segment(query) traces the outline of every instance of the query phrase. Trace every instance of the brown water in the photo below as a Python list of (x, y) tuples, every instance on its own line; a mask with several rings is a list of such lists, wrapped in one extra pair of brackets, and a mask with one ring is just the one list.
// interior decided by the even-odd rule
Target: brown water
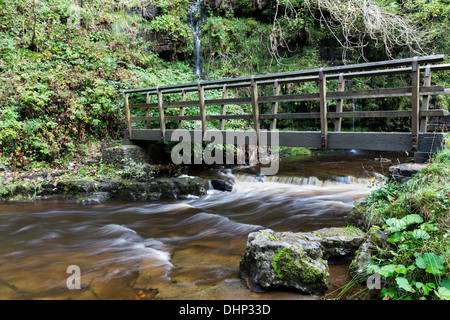
[[(264, 228), (270, 228), (279, 231), (309, 231), (331, 226), (345, 226), (344, 218), (354, 203), (370, 192), (368, 180), (374, 172), (385, 173), (388, 168), (375, 159), (378, 154), (346, 154), (283, 159), (279, 174), (274, 177), (259, 177), (254, 167), (234, 173), (236, 183), (232, 192), (209, 191), (205, 197), (187, 200), (148, 202), (111, 201), (103, 205), (89, 207), (58, 199), (42, 200), (26, 203), (0, 203), (0, 299), (234, 299), (316, 299), (321, 298), (288, 291), (253, 293), (239, 281), (239, 262), (244, 252), (248, 233)], [(69, 265), (78, 265), (81, 272), (81, 289), (68, 289), (66, 281), (71, 274), (66, 272)], [(347, 266), (330, 266), (332, 290), (345, 283)], [(398, 155), (385, 156), (396, 162)]]

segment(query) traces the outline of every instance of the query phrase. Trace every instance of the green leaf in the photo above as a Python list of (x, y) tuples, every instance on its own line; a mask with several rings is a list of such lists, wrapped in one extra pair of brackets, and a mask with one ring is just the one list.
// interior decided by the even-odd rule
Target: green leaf
[(371, 264), (367, 266), (367, 272), (372, 274), (375, 273), (379, 273), (380, 269), (381, 268), (377, 265), (375, 264)]
[(409, 282), (406, 278), (402, 277), (398, 277), (395, 279), (397, 284), (399, 287), (400, 288), (408, 292), (413, 292), (413, 289), (409, 283)]
[(414, 271), (416, 268), (417, 267), (413, 264), (407, 267), (409, 268), (406, 268), (410, 271)]
[(401, 242), (405, 240), (404, 232), (396, 232), (392, 234), (392, 235), (388, 240), (390, 243)]
[(429, 239), (430, 237), (430, 236), (426, 231), (422, 230), (417, 230), (417, 229), (413, 231), (412, 234), (416, 239)]
[(442, 287), (444, 287), (450, 290), (450, 278), (447, 277), (445, 278), (441, 281), (439, 285)]
[(407, 215), (401, 219), (407, 225), (409, 225), (415, 223), (421, 223), (423, 222), (423, 218), (420, 215), (416, 214), (409, 214), (411, 215)]
[(450, 300), (450, 290), (444, 287), (438, 287), (436, 294), (440, 299), (446, 300)]
[(441, 274), (444, 268), (444, 258), (441, 256), (439, 256), (434, 253), (424, 253), (426, 254), (419, 255), (415, 261), (418, 268), (424, 269), (428, 273), (439, 275)]
[(386, 220), (386, 224), (390, 227), (387, 228), (387, 230), (393, 232), (397, 232), (402, 230), (408, 225), (401, 219), (394, 218), (390, 218)]
[(396, 265), (392, 264), (388, 265), (386, 265), (380, 268), (380, 272), (379, 270), (380, 275), (386, 278), (387, 277), (389, 277), (393, 275), (395, 271)]
[(395, 266), (395, 272), (399, 274), (406, 274), (406, 273), (408, 270), (405, 266), (400, 264), (400, 265)]
[(421, 294), (426, 296), (428, 295), (430, 291), (430, 287), (426, 285), (421, 282), (416, 282), (415, 285), (418, 290)]

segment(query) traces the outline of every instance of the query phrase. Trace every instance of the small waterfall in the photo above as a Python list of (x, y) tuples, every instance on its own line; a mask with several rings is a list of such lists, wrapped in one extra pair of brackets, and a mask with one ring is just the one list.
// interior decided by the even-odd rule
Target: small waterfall
[(235, 181), (240, 182), (246, 182), (261, 183), (268, 182), (284, 184), (289, 184), (301, 186), (307, 185), (310, 186), (328, 187), (332, 186), (353, 185), (359, 184), (364, 186), (370, 184), (370, 179), (358, 178), (352, 176), (334, 177), (327, 179), (322, 180), (314, 176), (306, 177), (280, 176), (265, 176), (261, 175), (236, 173), (234, 175)]
[(194, 37), (195, 47), (195, 61), (194, 73), (200, 77), (202, 73), (201, 70), (201, 47), (200, 32), (200, 28), (202, 20), (201, 0), (196, 0), (190, 6), (188, 14), (188, 22), (191, 28)]

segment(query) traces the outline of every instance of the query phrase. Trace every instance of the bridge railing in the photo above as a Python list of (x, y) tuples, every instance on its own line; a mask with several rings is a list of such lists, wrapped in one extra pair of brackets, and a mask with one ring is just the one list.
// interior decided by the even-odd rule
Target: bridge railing
[[(123, 90), (128, 136), (130, 140), (134, 139), (132, 121), (145, 121), (149, 130), (149, 121), (158, 121), (160, 134), (157, 140), (166, 140), (166, 121), (178, 121), (178, 127), (182, 128), (183, 120), (200, 120), (202, 136), (206, 138), (207, 121), (219, 120), (219, 130), (225, 130), (225, 121), (232, 119), (252, 120), (256, 136), (259, 137), (260, 121), (264, 119), (270, 119), (270, 130), (276, 130), (278, 119), (320, 119), (321, 148), (328, 148), (328, 119), (335, 119), (334, 132), (340, 132), (343, 118), (378, 118), (407, 117), (411, 118), (411, 150), (417, 150), (418, 133), (427, 131), (428, 117), (446, 116), (450, 113), (446, 110), (429, 108), (430, 97), (436, 95), (450, 94), (450, 90), (438, 85), (431, 85), (431, 72), (450, 70), (450, 64), (433, 64), (445, 60), (443, 55), (428, 56), (322, 68), (227, 79), (203, 81), (146, 88)], [(351, 99), (391, 98), (394, 97), (411, 97), (411, 110), (360, 111), (343, 111), (343, 100)], [(359, 78), (396, 75), (403, 74), (411, 77), (411, 86), (403, 87), (362, 90), (346, 90), (344, 81)], [(279, 113), (279, 102), (297, 102), (299, 101), (319, 101), (320, 112), (286, 113)], [(314, 82), (318, 84), (319, 92), (315, 93), (287, 94), (280, 94), (280, 85), (307, 83)], [(244, 104), (251, 105), (251, 114), (227, 114), (227, 105), (241, 105)], [(147, 103), (129, 104), (129, 97), (133, 94), (147, 94)], [(228, 96), (229, 90), (246, 87), (250, 90), (248, 96)], [(205, 99), (206, 90), (222, 90), (221, 99)], [(262, 86), (273, 86), (273, 95), (261, 95), (257, 89)], [(207, 115), (208, 106), (220, 106), (220, 115)], [(260, 113), (261, 103), (272, 103), (271, 113)], [(199, 115), (184, 115), (187, 107), (199, 107)], [(178, 101), (165, 101), (164, 96), (176, 93), (182, 93)], [(337, 91), (331, 91), (326, 87), (329, 80), (338, 80)], [(179, 116), (167, 116), (164, 110), (169, 108), (179, 108)], [(131, 116), (131, 109), (146, 109), (146, 116)], [(187, 92), (198, 92), (198, 100), (186, 100)], [(336, 111), (330, 112), (327, 107), (329, 100), (336, 100)], [(158, 109), (158, 116), (149, 116), (151, 109)], [(155, 140), (155, 135), (151, 134), (147, 140)], [(151, 102), (151, 96), (156, 96), (156, 102)]]

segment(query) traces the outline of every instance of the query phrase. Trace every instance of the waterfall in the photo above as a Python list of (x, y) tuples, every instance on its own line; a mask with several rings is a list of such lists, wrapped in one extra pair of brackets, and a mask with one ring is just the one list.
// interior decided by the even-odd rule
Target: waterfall
[(195, 0), (195, 2), (190, 5), (188, 15), (188, 22), (191, 28), (194, 37), (195, 49), (195, 62), (194, 73), (200, 77), (201, 75), (201, 48), (200, 31), (200, 27), (202, 18), (201, 5), (201, 0)]

